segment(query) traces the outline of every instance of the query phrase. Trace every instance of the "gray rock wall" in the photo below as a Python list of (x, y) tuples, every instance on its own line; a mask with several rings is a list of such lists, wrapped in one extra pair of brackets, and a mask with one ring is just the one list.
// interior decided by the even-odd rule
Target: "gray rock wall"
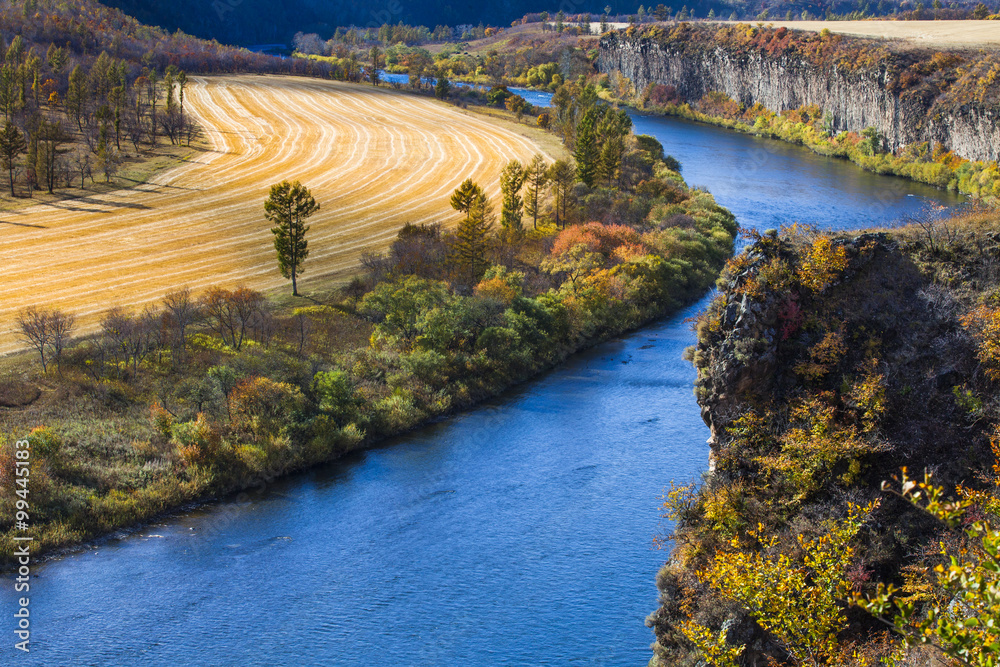
[(917, 96), (901, 97), (888, 89), (891, 76), (887, 66), (860, 72), (842, 72), (834, 68), (819, 68), (801, 60), (763, 54), (735, 55), (720, 47), (697, 56), (684, 55), (649, 39), (612, 33), (601, 39), (598, 66), (604, 74), (616, 71), (629, 78), (640, 92), (651, 83), (673, 85), (688, 101), (697, 101), (707, 92), (719, 91), (748, 107), (758, 102), (776, 112), (814, 104), (833, 115), (837, 130), (860, 131), (871, 126), (885, 136), (891, 151), (911, 143), (928, 141), (941, 143), (966, 159), (989, 161), (1000, 159), (1000, 109), (964, 105), (956, 111)]

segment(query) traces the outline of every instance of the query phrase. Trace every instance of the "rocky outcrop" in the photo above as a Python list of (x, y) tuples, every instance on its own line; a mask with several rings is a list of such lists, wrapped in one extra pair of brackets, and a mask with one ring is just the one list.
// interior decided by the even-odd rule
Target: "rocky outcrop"
[(838, 130), (860, 131), (873, 126), (884, 136), (890, 150), (924, 141), (940, 143), (966, 159), (988, 161), (1000, 159), (1000, 108), (974, 103), (957, 105), (945, 101), (935, 94), (923, 94), (919, 91), (899, 91), (895, 83), (898, 73), (890, 61), (868, 68), (849, 70), (833, 65), (815, 65), (799, 56), (771, 55), (761, 50), (751, 51), (731, 49), (721, 44), (699, 49), (687, 49), (644, 36), (613, 32), (601, 39), (598, 66), (602, 73), (617, 72), (627, 77), (639, 92), (651, 84), (673, 85), (685, 100), (696, 101), (708, 92), (719, 91), (747, 107), (759, 103), (776, 112), (815, 104), (833, 116), (833, 125)]

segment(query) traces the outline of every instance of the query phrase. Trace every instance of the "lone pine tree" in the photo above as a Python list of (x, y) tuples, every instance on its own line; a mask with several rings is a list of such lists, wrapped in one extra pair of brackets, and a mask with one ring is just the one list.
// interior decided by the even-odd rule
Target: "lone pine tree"
[(270, 230), (274, 235), (274, 242), (280, 271), (285, 279), (291, 279), (293, 288), (293, 296), (298, 296), (296, 277), (303, 272), (302, 265), (308, 255), (308, 246), (305, 236), (309, 229), (304, 221), (320, 208), (307, 188), (297, 181), (293, 183), (285, 181), (272, 187), (269, 196), (264, 205), (266, 219), (276, 225)]

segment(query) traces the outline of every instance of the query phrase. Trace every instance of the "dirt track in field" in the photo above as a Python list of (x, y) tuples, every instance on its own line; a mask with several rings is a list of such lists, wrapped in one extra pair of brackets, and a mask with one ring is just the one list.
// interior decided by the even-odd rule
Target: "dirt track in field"
[(193, 78), (186, 91), (185, 107), (202, 125), (213, 149), (135, 189), (0, 213), (0, 355), (25, 346), (14, 334), (16, 312), (29, 305), (57, 307), (77, 315), (80, 333), (96, 330), (100, 314), (111, 306), (139, 306), (157, 301), (167, 292), (185, 285), (198, 292), (207, 287), (243, 284), (262, 290), (288, 284), (278, 273), (269, 226), (263, 216), (263, 203), (273, 183), (297, 179), (310, 188), (322, 209), (312, 217), (305, 278), (353, 270), (363, 249), (384, 247), (404, 223), (456, 222), (458, 217), (449, 204), (450, 193), (470, 176), (496, 196), (500, 169), (509, 158), (525, 160), (544, 150), (530, 138), (482, 118), (430, 100), (386, 90), (301, 78), (243, 76)]

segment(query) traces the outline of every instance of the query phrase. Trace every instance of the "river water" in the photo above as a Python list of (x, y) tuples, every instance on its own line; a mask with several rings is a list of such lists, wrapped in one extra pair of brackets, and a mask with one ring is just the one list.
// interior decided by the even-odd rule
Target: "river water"
[[(0, 580), (0, 664), (14, 665), (645, 665), (652, 637), (642, 619), (657, 606), (654, 577), (666, 554), (651, 547), (658, 525), (658, 497), (667, 481), (696, 479), (707, 467), (707, 435), (691, 390), (695, 372), (680, 356), (695, 340), (686, 319), (704, 306), (705, 301), (676, 316), (578, 355), (563, 366), (472, 411), (327, 466), (272, 484), (251, 498), (210, 505), (35, 568), (31, 586), (31, 654), (14, 651), (12, 578)], [(847, 162), (818, 157), (804, 149), (688, 122), (635, 116), (636, 132), (655, 135), (681, 163), (688, 183), (706, 187), (747, 226), (764, 229), (795, 221), (843, 230), (918, 215), (932, 203), (956, 206), (958, 198), (898, 179), (865, 174)]]

